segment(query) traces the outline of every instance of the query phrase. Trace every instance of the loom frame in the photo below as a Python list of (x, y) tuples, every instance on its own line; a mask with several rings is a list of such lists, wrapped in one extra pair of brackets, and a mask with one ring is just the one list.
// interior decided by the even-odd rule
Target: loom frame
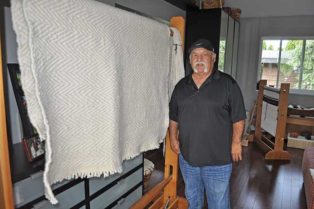
[[(164, 180), (151, 190), (147, 194), (143, 196), (141, 200), (133, 205), (132, 208), (139, 208), (143, 209), (144, 207), (142, 203), (150, 200), (150, 198), (155, 198), (154, 202), (149, 208), (163, 208), (166, 204), (170, 208), (178, 208), (183, 209), (188, 208), (187, 199), (177, 196), (178, 162), (178, 155), (171, 150), (169, 134), (167, 132), (166, 141), (166, 148)], [(4, 49), (2, 46), (3, 40), (3, 35), (0, 31), (0, 63), (1, 67), (0, 74), (0, 140), (0, 208), (12, 209), (14, 208), (13, 193), (13, 188), (11, 176), (8, 142), (6, 118), (5, 98), (4, 91), (5, 93), (4, 76), (4, 66), (2, 53)], [(182, 16), (171, 17), (170, 26), (177, 28), (180, 32), (182, 43), (184, 39), (185, 20)], [(157, 197), (156, 195), (158, 192), (162, 192), (161, 196)]]
[[(284, 142), (286, 131), (287, 116), (288, 106), (288, 99), (290, 84), (288, 83), (281, 83), (280, 89), (269, 87), (266, 86), (267, 82), (266, 80), (261, 80), (259, 84), (259, 88), (257, 100), (257, 109), (255, 129), (254, 140), (257, 145), (265, 152), (266, 152), (265, 157), (266, 160), (290, 160), (291, 158), (290, 153), (284, 150)], [(264, 98), (265, 89), (274, 93), (279, 94), (278, 105), (278, 110), (277, 117), (275, 138), (275, 142), (273, 142), (264, 135), (262, 133), (261, 121), (263, 104)], [(269, 143), (273, 145), (273, 147), (269, 146)], [(272, 97), (268, 99), (273, 99)]]
[[(165, 141), (166, 144), (165, 149), (165, 159), (164, 176), (163, 180), (154, 187), (149, 191), (139, 200), (134, 204), (132, 205), (131, 209), (141, 209), (145, 208), (154, 209), (160, 209), (164, 208), (171, 209), (188, 209), (188, 203), (186, 199), (182, 197), (177, 196), (177, 191), (178, 169), (178, 154), (172, 151), (170, 143), (170, 137), (168, 129)], [(179, 16), (175, 16), (170, 19), (170, 26), (176, 28), (180, 33), (182, 42), (184, 43), (184, 39), (185, 21), (183, 17)], [(182, 48), (184, 47), (182, 43)]]

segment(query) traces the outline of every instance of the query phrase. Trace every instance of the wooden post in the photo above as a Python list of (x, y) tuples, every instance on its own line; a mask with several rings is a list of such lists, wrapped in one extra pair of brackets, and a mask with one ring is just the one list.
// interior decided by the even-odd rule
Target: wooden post
[(174, 153), (171, 148), (170, 141), (169, 131), (168, 130), (165, 142), (166, 144), (165, 162), (164, 175), (164, 179), (166, 179), (172, 176), (172, 178), (168, 185), (165, 187), (164, 192), (164, 202), (165, 204), (168, 200), (169, 198), (170, 202), (171, 202), (175, 200), (177, 196), (177, 189), (178, 169), (178, 154)]
[[(164, 175), (164, 179), (169, 178), (167, 177), (172, 176), (172, 179), (169, 184), (165, 187), (164, 192), (164, 202), (165, 204), (168, 200), (169, 197), (171, 203), (173, 201), (177, 198), (177, 188), (178, 168), (178, 155), (172, 151), (170, 143), (169, 131), (168, 130), (165, 142), (166, 143), (165, 164)], [(173, 27), (177, 28), (179, 31), (181, 36), (182, 44), (184, 43), (184, 35), (185, 21), (183, 17), (179, 16), (177, 17), (172, 17), (170, 21), (170, 26)]]
[(278, 110), (277, 117), (276, 130), (275, 137), (274, 150), (270, 151), (265, 155), (265, 159), (272, 160), (290, 160), (291, 156), (289, 152), (288, 152), (282, 149), (284, 148), (284, 143), (287, 119), (288, 103), (288, 99), (290, 84), (288, 83), (282, 83), (280, 88), (279, 97)]
[(255, 140), (261, 140), (261, 117), (263, 101), (264, 88), (267, 83), (267, 81), (265, 80), (260, 80), (259, 87), (258, 95), (256, 103), (257, 107), (256, 114), (255, 131)]
[[(176, 209), (188, 209), (188, 203), (186, 199), (177, 196), (177, 190), (178, 168), (178, 154), (172, 151), (170, 143), (169, 129), (167, 132), (165, 143), (165, 160), (164, 177), (163, 181), (156, 186), (145, 194), (139, 201), (132, 205), (131, 209), (140, 209), (145, 208), (149, 202), (153, 202), (149, 209), (164, 208), (164, 207)], [(170, 22), (170, 26), (178, 29), (181, 35), (182, 45), (184, 42), (184, 35), (185, 21), (183, 17), (178, 16), (171, 18)], [(158, 196), (161, 192), (163, 188), (163, 194), (159, 197)]]
[(282, 83), (281, 86), (279, 98), (278, 110), (277, 123), (276, 132), (276, 136), (274, 150), (283, 150), (284, 141), (286, 128), (287, 115), (288, 105), (288, 97), (290, 85), (289, 83)]
[(5, 103), (5, 97), (4, 90), (5, 92), (4, 83), (4, 64), (2, 58), (3, 58), (2, 51), (3, 51), (2, 44), (2, 35), (0, 30), (0, 208), (7, 209), (14, 209), (13, 195), (12, 182), (11, 178), (10, 165), (8, 145), (7, 130), (6, 120)]
[(170, 19), (170, 26), (176, 28), (180, 33), (181, 38), (182, 42), (182, 49), (184, 52), (184, 42), (185, 38), (184, 40), (185, 28), (185, 21), (183, 17), (181, 16), (175, 16)]
[[(289, 84), (281, 84), (281, 88), (280, 88), (278, 108), (276, 128), (275, 139), (274, 143), (268, 138), (266, 136), (262, 136), (261, 120), (262, 114), (263, 101), (264, 91), (266, 83), (266, 80), (261, 80), (260, 82), (257, 103), (256, 125), (255, 126), (255, 141), (259, 146), (262, 150), (266, 152), (265, 159), (270, 160), (290, 160), (290, 154), (286, 151), (283, 150), (284, 141), (286, 128), (288, 99), (289, 89)], [(270, 145), (274, 145), (274, 149), (272, 146)]]

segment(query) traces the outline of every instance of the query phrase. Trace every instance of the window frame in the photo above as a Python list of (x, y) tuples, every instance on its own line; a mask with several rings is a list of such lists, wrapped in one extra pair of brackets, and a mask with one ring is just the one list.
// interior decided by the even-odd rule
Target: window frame
[[(263, 36), (260, 38), (259, 47), (259, 52), (258, 65), (257, 82), (261, 79), (262, 75), (262, 65), (261, 61), (262, 61), (263, 41), (266, 40), (279, 40), (280, 42), (280, 46), (278, 67), (278, 69), (280, 73), (281, 56), (281, 53), (282, 41), (287, 40), (301, 40), (303, 41), (302, 54), (302, 58), (301, 63), (302, 63), (300, 75), (300, 79), (302, 82), (303, 74), (303, 68), (305, 52), (306, 40), (314, 40), (314, 36)], [(309, 95), (314, 96), (314, 90), (298, 89), (290, 89), (290, 94), (307, 95)], [(278, 86), (279, 78), (279, 73), (278, 74), (276, 82)], [(299, 89), (301, 85), (301, 82), (299, 82)]]

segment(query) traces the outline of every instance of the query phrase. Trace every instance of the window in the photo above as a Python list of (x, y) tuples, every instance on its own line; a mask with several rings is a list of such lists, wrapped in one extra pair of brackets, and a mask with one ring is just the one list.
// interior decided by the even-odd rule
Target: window
[(218, 68), (220, 71), (224, 72), (224, 67), (225, 55), (226, 41), (224, 40), (220, 40), (219, 45), (219, 53)]
[(261, 74), (261, 79), (267, 80), (268, 85), (279, 87), (281, 83), (290, 83), (290, 89), (309, 90), (314, 90), (314, 38), (311, 39), (295, 38), (292, 39), (263, 39), (262, 41), (261, 68), (260, 66)]

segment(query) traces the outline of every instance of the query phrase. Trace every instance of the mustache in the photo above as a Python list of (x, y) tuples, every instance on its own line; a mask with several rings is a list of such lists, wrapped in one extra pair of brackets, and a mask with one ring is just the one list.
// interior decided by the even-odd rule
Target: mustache
[(207, 66), (206, 62), (200, 61), (198, 62), (196, 62), (193, 67), (197, 67), (197, 66), (201, 65), (205, 67), (207, 67)]
[(208, 67), (207, 63), (202, 61), (199, 61), (195, 63), (192, 68), (194, 72), (198, 72), (197, 67), (201, 65), (202, 66), (203, 66), (205, 70), (204, 71), (204, 72), (208, 72)]

